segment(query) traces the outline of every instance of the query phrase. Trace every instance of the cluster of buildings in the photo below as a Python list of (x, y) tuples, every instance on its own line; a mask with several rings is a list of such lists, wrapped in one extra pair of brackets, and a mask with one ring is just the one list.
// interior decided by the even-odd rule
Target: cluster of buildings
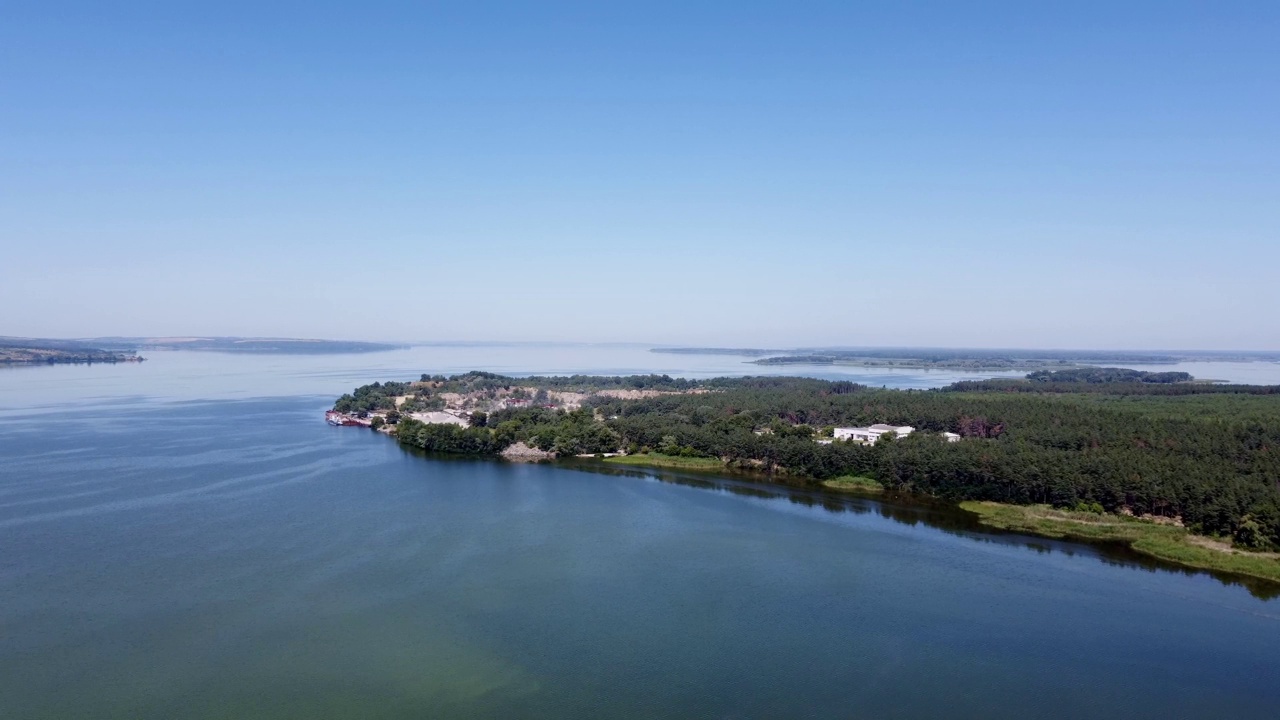
[[(916, 429), (911, 426), (895, 426), (887, 424), (874, 424), (866, 427), (835, 428), (833, 433), (834, 439), (845, 440), (851, 440), (874, 445), (885, 433), (893, 433), (897, 437), (902, 437), (911, 434)], [(942, 432), (943, 437), (949, 442), (956, 442), (960, 440), (960, 435), (949, 432)]]

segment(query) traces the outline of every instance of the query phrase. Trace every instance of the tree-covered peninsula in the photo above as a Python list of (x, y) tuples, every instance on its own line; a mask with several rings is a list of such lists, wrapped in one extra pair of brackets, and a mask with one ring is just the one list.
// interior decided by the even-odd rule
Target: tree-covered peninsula
[(130, 349), (105, 349), (77, 341), (0, 337), (0, 365), (35, 365), (140, 362), (144, 359)]
[[(1047, 375), (1028, 380), (960, 383), (940, 390), (884, 390), (843, 382), (784, 377), (722, 378), (694, 382), (664, 376), (517, 378), (481, 373), (368, 385), (340, 398), (334, 409), (373, 417), (402, 443), (436, 453), (497, 454), (518, 443), (561, 456), (616, 453), (663, 458), (698, 458), (700, 465), (748, 470), (791, 483), (818, 486), (835, 478), (870, 478), (889, 491), (917, 493), (951, 501), (984, 501), (1141, 518), (1219, 538), (1239, 548), (1258, 551), (1280, 549), (1280, 388), (1178, 382), (1181, 378), (1151, 378), (1119, 373)], [(914, 427), (910, 434), (870, 443), (833, 439), (832, 428), (879, 424)], [(455, 422), (435, 422), (431, 414), (452, 413)]]

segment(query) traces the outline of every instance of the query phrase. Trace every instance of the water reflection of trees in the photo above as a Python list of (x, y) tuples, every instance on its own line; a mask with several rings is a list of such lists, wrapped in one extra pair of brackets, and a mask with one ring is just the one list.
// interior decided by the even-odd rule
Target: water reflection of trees
[[(1114, 567), (1181, 574), (1187, 576), (1208, 575), (1224, 585), (1242, 587), (1255, 597), (1265, 600), (1280, 598), (1280, 585), (1260, 579), (1176, 565), (1140, 554), (1122, 544), (1101, 542), (1089, 544), (1030, 536), (980, 525), (976, 516), (951, 505), (921, 496), (888, 493), (874, 497), (839, 494), (816, 489), (806, 479), (783, 476), (768, 476), (757, 473), (707, 473), (659, 468), (642, 468), (613, 465), (590, 459), (555, 461), (555, 467), (596, 474), (645, 479), (766, 501), (787, 502), (836, 514), (852, 513), (858, 515), (874, 513), (885, 519), (908, 526), (925, 526), (974, 541), (1026, 548), (1043, 554), (1059, 553), (1092, 557)], [(504, 462), (499, 460), (435, 454), (401, 445), (401, 449), (407, 454), (426, 459), (481, 463)]]
[(749, 475), (733, 476), (654, 468), (621, 467), (600, 462), (583, 460), (557, 463), (558, 467), (599, 474), (646, 479), (767, 501), (786, 502), (833, 513), (876, 514), (888, 520), (910, 526), (922, 525), (974, 541), (1021, 547), (1045, 554), (1057, 552), (1072, 556), (1080, 555), (1097, 558), (1108, 565), (1151, 572), (1169, 572), (1187, 576), (1208, 575), (1225, 585), (1242, 587), (1255, 597), (1266, 600), (1280, 598), (1280, 585), (1259, 579), (1180, 566), (1137, 553), (1123, 544), (1113, 543), (1088, 544), (1035, 537), (980, 525), (976, 516), (957, 507), (926, 498), (901, 494), (885, 494), (875, 498), (834, 494), (816, 489), (798, 478), (776, 478), (771, 481)]

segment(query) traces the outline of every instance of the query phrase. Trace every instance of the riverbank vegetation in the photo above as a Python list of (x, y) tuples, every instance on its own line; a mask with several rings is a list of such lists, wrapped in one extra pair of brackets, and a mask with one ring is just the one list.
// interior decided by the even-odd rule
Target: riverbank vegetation
[(1243, 575), (1280, 582), (1280, 556), (1272, 552), (1248, 552), (1232, 547), (1230, 543), (1192, 534), (1185, 528), (1166, 522), (1100, 512), (1100, 507), (1088, 508), (1089, 504), (1082, 504), (1078, 510), (1060, 509), (1045, 505), (1018, 506), (982, 501), (968, 501), (960, 503), (961, 508), (977, 515), (981, 524), (993, 528), (1045, 537), (1094, 542), (1104, 542), (1122, 544), (1139, 553), (1165, 561), (1202, 569)]
[(132, 351), (106, 350), (73, 341), (48, 340), (13, 338), (0, 338), (0, 365), (80, 364), (139, 362), (145, 360)]
[[(1247, 550), (1280, 548), (1280, 396), (1275, 389), (1195, 383), (1010, 381), (1039, 391), (1009, 389), (1008, 382), (960, 383), (941, 390), (886, 390), (806, 378), (722, 378), (700, 381), (642, 378), (511, 378), (470, 374), (418, 382), (441, 383), (430, 392), (472, 386), (475, 393), (514, 386), (552, 393), (570, 387), (581, 396), (572, 408), (508, 407), (487, 413), (483, 427), (444, 426), (402, 418), (395, 433), (402, 443), (441, 453), (496, 454), (516, 441), (562, 456), (624, 452), (640, 465), (687, 458), (706, 468), (741, 468), (818, 486), (847, 476), (869, 478), (889, 491), (923, 494), (948, 501), (985, 501), (1066, 509), (1086, 507), (1117, 515), (1151, 516)], [(917, 431), (896, 440), (865, 444), (830, 439), (830, 427), (874, 424), (912, 425)], [(386, 383), (355, 391), (343, 401), (382, 404), (403, 388)], [(591, 389), (661, 385), (663, 390), (620, 397)], [(959, 434), (959, 442), (948, 442), (942, 432)]]
[(847, 475), (823, 481), (822, 486), (828, 489), (843, 492), (868, 493), (882, 493), (885, 487), (871, 477)]
[(707, 471), (725, 470), (725, 465), (719, 458), (697, 457), (685, 457), (669, 455), (653, 452), (643, 452), (630, 455), (625, 455), (605, 458), (605, 462), (612, 464)]

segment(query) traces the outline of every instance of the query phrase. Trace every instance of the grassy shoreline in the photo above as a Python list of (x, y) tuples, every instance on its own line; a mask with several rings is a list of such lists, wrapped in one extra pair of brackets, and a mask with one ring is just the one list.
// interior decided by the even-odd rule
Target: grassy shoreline
[[(1127, 516), (1062, 510), (1043, 505), (1022, 506), (980, 501), (959, 502), (958, 507), (976, 516), (979, 524), (985, 527), (1036, 536), (1087, 543), (1111, 543), (1125, 546), (1140, 554), (1180, 566), (1280, 583), (1280, 553), (1255, 553), (1234, 549), (1229, 543), (1209, 537), (1192, 534), (1185, 528)], [(654, 453), (603, 458), (607, 464), (717, 472), (733, 470), (720, 459), (672, 456)], [(830, 493), (870, 495), (884, 493), (884, 487), (872, 478), (849, 475), (822, 481), (821, 488)]]
[(884, 492), (884, 487), (877, 481), (868, 477), (847, 475), (823, 481), (822, 486), (827, 489), (845, 493), (879, 494)]
[(968, 501), (959, 503), (960, 508), (977, 515), (980, 524), (993, 528), (1045, 537), (1087, 542), (1117, 543), (1125, 545), (1138, 553), (1164, 561), (1193, 568), (1246, 576), (1280, 583), (1280, 554), (1246, 552), (1232, 548), (1229, 544), (1212, 538), (1192, 534), (1184, 528), (1126, 516), (1059, 510), (1044, 505), (1018, 506), (991, 502)]
[(686, 457), (667, 455), (656, 453), (640, 453), (636, 454), (602, 458), (604, 462), (612, 464), (711, 471), (727, 469), (725, 463), (717, 458), (693, 457)]

